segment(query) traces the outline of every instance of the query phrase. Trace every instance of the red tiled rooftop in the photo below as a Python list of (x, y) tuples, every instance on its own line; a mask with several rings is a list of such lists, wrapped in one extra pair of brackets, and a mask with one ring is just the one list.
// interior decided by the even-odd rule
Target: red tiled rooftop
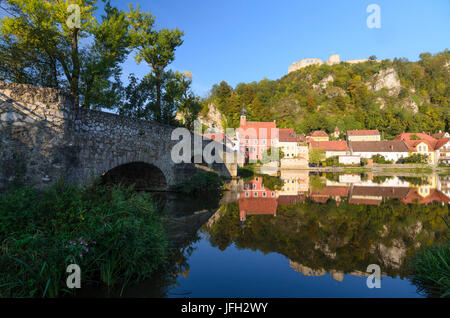
[(450, 141), (450, 138), (443, 138), (445, 139), (440, 139), (436, 142), (435, 146), (435, 150), (439, 149), (440, 148), (448, 142)]
[(279, 129), (279, 141), (282, 142), (296, 142), (296, 136), (293, 128), (288, 128), (286, 129)]
[(321, 131), (314, 131), (309, 134), (308, 135), (312, 137), (328, 137), (328, 135), (325, 131), (319, 130)]
[(326, 151), (349, 151), (349, 149), (348, 145), (346, 141), (311, 141), (311, 147), (313, 148), (317, 148), (322, 149)]
[(239, 133), (240, 137), (246, 139), (246, 138), (253, 139), (257, 138), (258, 139), (277, 139), (279, 134), (275, 122), (246, 122), (246, 124), (239, 127), (237, 130)]

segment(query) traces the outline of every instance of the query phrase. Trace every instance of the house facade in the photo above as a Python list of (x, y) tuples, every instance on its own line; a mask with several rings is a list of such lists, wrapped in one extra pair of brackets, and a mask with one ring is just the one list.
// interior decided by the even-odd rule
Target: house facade
[(325, 153), (325, 157), (328, 158), (337, 156), (337, 157), (345, 155), (350, 155), (350, 150), (346, 141), (312, 141), (310, 144), (311, 149), (320, 149), (324, 151)]
[(240, 127), (236, 131), (236, 136), (239, 142), (240, 152), (244, 154), (247, 159), (254, 161), (261, 160), (263, 154), (269, 147), (278, 147), (278, 130), (276, 127), (276, 122), (262, 122), (246, 121), (246, 116), (244, 113), (240, 118)]
[(346, 139), (349, 141), (379, 141), (381, 140), (381, 136), (379, 131), (377, 130), (348, 130), (346, 134)]
[(362, 158), (370, 159), (376, 155), (381, 155), (387, 160), (393, 160), (394, 164), (400, 158), (408, 157), (410, 151), (406, 144), (402, 141), (398, 140), (394, 140), (390, 141), (359, 141), (349, 142), (349, 147), (352, 155), (360, 156)]
[(329, 141), (329, 137), (327, 133), (324, 131), (314, 131), (307, 135), (307, 139), (310, 141)]
[(296, 135), (294, 131), (294, 129), (290, 128), (286, 129), (279, 129), (279, 138), (278, 145), (282, 150), (284, 154), (284, 158), (290, 159), (293, 158), (297, 158), (299, 154), (298, 151), (299, 151), (298, 146)]
[(444, 139), (438, 140), (435, 146), (435, 153), (437, 164), (441, 164), (450, 165), (450, 138), (446, 138)]

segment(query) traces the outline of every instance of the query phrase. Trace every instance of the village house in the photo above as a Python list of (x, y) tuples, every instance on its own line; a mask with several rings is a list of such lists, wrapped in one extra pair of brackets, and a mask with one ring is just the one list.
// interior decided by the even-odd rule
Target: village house
[(260, 160), (264, 152), (271, 147), (278, 147), (278, 130), (276, 127), (276, 122), (262, 122), (246, 121), (246, 116), (244, 112), (240, 118), (240, 127), (236, 130), (236, 134), (239, 144), (241, 153), (244, 153), (247, 159), (254, 161)]
[(428, 163), (432, 164), (436, 164), (436, 157), (435, 148), (437, 143), (436, 139), (424, 133), (402, 133), (393, 140), (400, 140), (404, 141), (406, 145), (407, 145), (411, 152), (422, 154), (428, 156)]
[(284, 158), (297, 158), (298, 156), (298, 145), (296, 135), (293, 128), (288, 128), (286, 129), (279, 129), (279, 140), (278, 144), (279, 146), (282, 150), (284, 154)]
[(307, 135), (307, 140), (310, 141), (329, 141), (329, 137), (327, 133), (325, 131), (319, 130), (321, 131), (314, 131), (308, 134)]
[(376, 155), (381, 155), (387, 160), (392, 160), (395, 162), (401, 158), (409, 156), (409, 149), (406, 144), (402, 141), (398, 140), (393, 140), (389, 141), (383, 140), (385, 141), (359, 141), (349, 142), (349, 147), (352, 155), (356, 155), (362, 158), (370, 159)]
[(348, 130), (346, 134), (346, 139), (349, 141), (380, 141), (381, 139), (380, 132), (377, 130)]
[(446, 139), (441, 139), (436, 142), (435, 148), (437, 164), (441, 164), (450, 165), (450, 138), (444, 138)]
[(310, 144), (311, 149), (320, 149), (324, 151), (325, 152), (325, 156), (326, 158), (342, 156), (343, 155), (348, 155), (350, 154), (350, 150), (348, 146), (346, 141), (311, 141)]

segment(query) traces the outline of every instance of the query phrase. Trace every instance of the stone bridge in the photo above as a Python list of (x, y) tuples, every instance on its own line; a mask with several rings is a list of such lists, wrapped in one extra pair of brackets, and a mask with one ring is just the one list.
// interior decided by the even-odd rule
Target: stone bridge
[[(66, 182), (81, 184), (88, 184), (101, 176), (104, 181), (135, 183), (137, 187), (152, 190), (167, 190), (169, 186), (187, 179), (200, 169), (217, 171), (222, 176), (235, 177), (237, 171), (236, 154), (222, 144), (209, 140), (201, 140), (198, 147), (202, 149), (194, 153), (194, 137), (191, 143), (191, 162), (176, 164), (171, 157), (171, 150), (179, 141), (171, 138), (174, 127), (169, 126), (150, 121), (140, 120), (104, 112), (74, 107), (71, 97), (55, 89), (38, 87), (31, 85), (0, 82), (0, 189), (4, 188), (12, 181), (20, 177), (28, 184), (40, 187), (50, 184), (63, 177)], [(219, 150), (219, 155), (225, 163), (195, 164), (193, 158), (202, 157), (202, 150), (209, 144)]]

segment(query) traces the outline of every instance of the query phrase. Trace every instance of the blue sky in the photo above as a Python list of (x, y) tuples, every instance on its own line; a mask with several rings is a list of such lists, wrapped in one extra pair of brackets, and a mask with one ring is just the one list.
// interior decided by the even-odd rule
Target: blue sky
[[(233, 86), (241, 82), (259, 81), (264, 78), (277, 79), (285, 75), (290, 64), (303, 58), (316, 57), (325, 60), (332, 54), (340, 54), (342, 60), (365, 58), (375, 54), (378, 58), (406, 57), (411, 60), (417, 60), (419, 54), (423, 52), (435, 53), (450, 47), (450, 0), (444, 0), (234, 0), (153, 0), (139, 2), (143, 10), (148, 10), (156, 17), (157, 28), (173, 28), (177, 27), (185, 32), (184, 43), (177, 51), (175, 60), (170, 67), (179, 71), (191, 71), (193, 75), (193, 88), (196, 93), (203, 96), (214, 84), (224, 80)], [(366, 12), (367, 5), (377, 3), (381, 9), (381, 29), (369, 29), (366, 24), (366, 20), (370, 13)], [(131, 56), (124, 66), (124, 80), (131, 72), (141, 77), (150, 71), (146, 64), (138, 65)], [(111, 0), (112, 4), (126, 10), (130, 1)]]
[[(224, 80), (233, 86), (240, 82), (258, 81), (264, 78), (277, 79), (285, 75), (290, 64), (303, 58), (316, 57), (325, 60), (332, 54), (340, 54), (342, 60), (365, 58), (375, 54), (378, 58), (406, 57), (411, 60), (417, 60), (419, 54), (423, 52), (435, 53), (450, 47), (450, 0), (370, 0), (333, 0), (297, 1), (277, 0), (229, 0), (225, 1), (207, 0), (153, 0), (140, 3), (142, 9), (150, 11), (156, 18), (157, 27), (172, 28), (177, 27), (185, 32), (184, 43), (177, 51), (175, 60), (170, 67), (180, 71), (190, 70), (193, 74), (193, 90), (200, 95), (204, 95), (214, 84)], [(367, 5), (377, 3), (381, 9), (381, 29), (369, 29), (366, 24), (367, 17), (371, 14), (366, 12)], [(131, 57), (125, 67), (125, 75), (131, 72), (143, 76), (149, 70), (145, 64), (138, 66)], [(125, 1), (120, 3), (112, 2), (125, 9)]]

